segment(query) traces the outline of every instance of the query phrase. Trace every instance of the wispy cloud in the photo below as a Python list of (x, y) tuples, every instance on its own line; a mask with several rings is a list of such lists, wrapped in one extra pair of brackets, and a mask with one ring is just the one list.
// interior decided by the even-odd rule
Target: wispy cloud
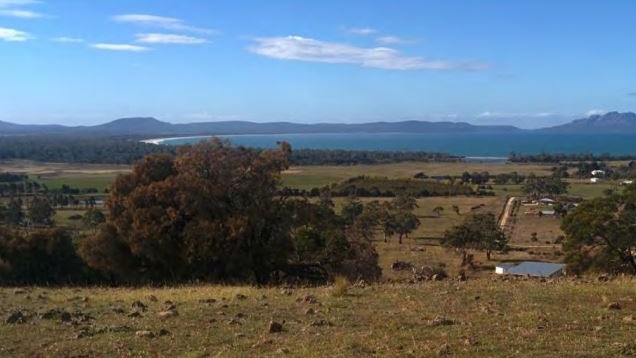
[(21, 42), (29, 40), (34, 38), (32, 35), (26, 32), (14, 29), (0, 27), (0, 40), (10, 42)]
[(636, 92), (631, 92), (626, 94), (628, 95), (626, 96), (635, 97), (636, 97)]
[(477, 115), (478, 118), (518, 118), (522, 117), (533, 118), (542, 118), (556, 116), (556, 114), (552, 112), (540, 112), (536, 113), (518, 112), (508, 112), (490, 111), (486, 111)]
[(395, 36), (382, 36), (375, 39), (376, 42), (383, 45), (389, 45), (396, 44), (394, 45), (405, 44), (411, 44), (416, 42), (417, 41), (406, 39), (405, 39)]
[(146, 26), (155, 27), (166, 29), (211, 34), (215, 33), (215, 30), (205, 28), (190, 26), (186, 24), (180, 19), (168, 17), (145, 14), (120, 14), (112, 17), (112, 20), (117, 22), (130, 23)]
[(590, 109), (592, 110), (588, 110), (585, 114), (586, 116), (603, 115), (607, 113), (608, 112), (607, 110), (599, 109)]
[(176, 44), (191, 45), (207, 43), (207, 39), (182, 35), (171, 34), (153, 33), (142, 33), (140, 34), (136, 34), (136, 42), (140, 43), (159, 44)]
[(105, 50), (116, 51), (139, 52), (143, 52), (151, 49), (147, 47), (128, 44), (108, 43), (97, 43), (95, 44), (91, 44), (90, 46), (96, 49)]
[(0, 16), (5, 16), (18, 18), (29, 19), (31, 19), (42, 18), (47, 17), (43, 14), (27, 10), (15, 9), (9, 9), (5, 10), (0, 10)]
[(343, 64), (352, 64), (366, 67), (395, 70), (469, 70), (476, 71), (488, 69), (488, 65), (471, 62), (458, 62), (439, 60), (429, 60), (422, 57), (407, 56), (396, 50), (385, 47), (365, 48), (344, 44), (328, 42), (296, 36), (278, 37), (256, 38), (254, 44), (247, 49), (252, 52), (264, 56), (277, 59)]
[(372, 28), (364, 27), (366, 28), (348, 28), (346, 31), (349, 33), (354, 35), (365, 36), (373, 34), (377, 32), (377, 30)]
[(63, 36), (59, 36), (61, 37), (56, 37), (52, 39), (52, 41), (64, 43), (81, 43), (85, 42), (85, 40), (80, 38), (69, 37)]
[(0, 0), (0, 16), (11, 17), (26, 19), (30, 19), (43, 18), (48, 16), (41, 13), (23, 9), (22, 7), (30, 5), (39, 4), (39, 1), (31, 0)]
[(41, 3), (39, 1), (35, 0), (0, 0), (0, 8), (29, 5)]

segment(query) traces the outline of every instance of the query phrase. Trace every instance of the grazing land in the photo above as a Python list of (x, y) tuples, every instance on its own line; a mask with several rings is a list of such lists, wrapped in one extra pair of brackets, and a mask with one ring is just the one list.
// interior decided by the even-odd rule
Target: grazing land
[[(444, 232), (474, 213), (490, 212), (499, 217), (509, 196), (523, 196), (521, 185), (492, 185), (495, 196), (418, 197), (415, 212), (421, 224), (400, 246), (395, 238), (386, 244), (379, 231), (373, 240), (383, 272), (381, 282), (373, 285), (358, 284), (338, 289), (331, 287), (299, 288), (261, 288), (238, 286), (197, 285), (176, 287), (110, 288), (101, 287), (69, 288), (26, 287), (0, 289), (0, 314), (5, 322), (0, 324), (0, 356), (129, 356), (238, 357), (247, 355), (316, 357), (331, 356), (405, 356), (508, 357), (512, 356), (609, 357), (636, 355), (636, 344), (632, 338), (636, 329), (636, 282), (625, 278), (603, 283), (588, 279), (566, 279), (534, 280), (494, 277), (493, 272), (496, 262), (527, 260), (562, 261), (560, 218), (525, 214), (530, 211), (551, 210), (547, 207), (520, 207), (511, 218), (507, 232), (511, 249), (506, 253), (494, 253), (492, 261), (487, 261), (484, 252), (475, 252), (474, 269), (462, 268), (460, 254), (439, 244)], [(375, 165), (294, 167), (283, 174), (284, 185), (301, 189), (320, 187), (361, 175), (410, 178), (421, 171), (429, 176), (460, 175), (464, 172), (510, 173), (550, 175), (552, 166), (529, 164), (439, 163), (400, 163)], [(96, 188), (102, 193), (118, 174), (130, 172), (130, 167), (122, 165), (77, 165), (13, 161), (1, 163), (1, 171), (24, 173), (53, 189), (67, 185), (77, 189)], [(569, 195), (588, 199), (620, 187), (611, 182), (595, 183), (571, 179)], [(445, 271), (450, 278), (444, 281), (416, 281), (411, 270), (396, 270), (391, 267), (398, 261), (410, 263), (414, 268), (426, 267)], [(90, 232), (77, 217), (86, 211), (79, 208), (57, 209), (54, 219), (57, 225), (73, 229), (87, 236)], [(282, 332), (269, 333), (271, 320), (282, 324)], [(338, 213), (348, 198), (333, 198)], [(359, 199), (363, 202), (393, 200), (381, 197)], [(16, 315), (25, 323), (5, 323)], [(467, 276), (466, 282), (457, 278), (463, 274)]]
[[(23, 324), (0, 324), (0, 355), (17, 357), (84, 356), (108, 357), (113, 356), (149, 357), (161, 356), (200, 357), (286, 356), (311, 357), (387, 356), (406, 357), (446, 356), (463, 357), (500, 357), (523, 356), (548, 357), (629, 357), (636, 353), (634, 338), (636, 306), (636, 282), (626, 279), (604, 282), (564, 279), (543, 281), (520, 279), (471, 280), (463, 282), (453, 280), (412, 285), (400, 284), (384, 284), (349, 288), (343, 295), (335, 296), (331, 287), (293, 289), (216, 286), (187, 286), (171, 288), (53, 288), (37, 287), (0, 289), (0, 309), (5, 317), (15, 312), (22, 312)], [(282, 331), (270, 333), (270, 320), (282, 324)]]

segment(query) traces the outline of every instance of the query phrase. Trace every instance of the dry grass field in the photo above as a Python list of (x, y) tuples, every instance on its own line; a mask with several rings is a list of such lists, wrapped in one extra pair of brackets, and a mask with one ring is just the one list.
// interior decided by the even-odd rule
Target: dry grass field
[[(243, 357), (247, 356), (280, 357), (439, 357), (628, 357), (636, 355), (636, 319), (636, 281), (624, 279), (608, 282), (599, 282), (568, 279), (542, 281), (522, 279), (469, 279), (464, 282), (452, 280), (419, 284), (383, 284), (349, 288), (343, 295), (335, 296), (331, 287), (293, 289), (210, 286), (189, 286), (169, 288), (59, 288), (32, 287), (0, 289), (0, 312), (5, 319), (18, 311), (25, 323), (0, 323), (0, 356), (13, 357)], [(282, 332), (270, 332), (270, 321), (282, 324)]]

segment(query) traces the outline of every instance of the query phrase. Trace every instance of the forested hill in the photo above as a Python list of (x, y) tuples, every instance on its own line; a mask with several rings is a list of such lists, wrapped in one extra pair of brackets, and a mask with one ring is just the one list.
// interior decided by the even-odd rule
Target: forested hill
[(520, 131), (514, 126), (477, 126), (462, 122), (433, 122), (421, 121), (379, 122), (355, 124), (324, 123), (312, 124), (306, 124), (286, 122), (279, 122), (259, 123), (243, 121), (231, 121), (177, 124), (173, 124), (150, 117), (137, 117), (120, 119), (104, 124), (93, 126), (86, 126), (68, 127), (56, 125), (22, 125), (0, 121), (0, 135), (42, 134), (61, 133), (68, 135), (92, 135), (129, 136), (175, 136), (198, 135), (227, 134), (260, 134), (305, 133), (378, 133), (398, 132), (407, 133), (433, 133), (464, 132), (468, 133), (483, 132), (503, 132)]
[(609, 112), (602, 115), (593, 115), (586, 118), (578, 119), (562, 125), (541, 129), (542, 132), (569, 133), (636, 133), (636, 114), (631, 112), (620, 113), (618, 112)]

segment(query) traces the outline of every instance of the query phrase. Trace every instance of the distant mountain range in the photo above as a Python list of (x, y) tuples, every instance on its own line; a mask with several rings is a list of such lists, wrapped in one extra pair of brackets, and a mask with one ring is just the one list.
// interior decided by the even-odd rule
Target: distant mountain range
[[(512, 126), (500, 125), (474, 125), (463, 122), (438, 122), (420, 121), (378, 122), (355, 124), (321, 123), (315, 124), (305, 124), (286, 122), (257, 123), (242, 121), (232, 121), (178, 124), (173, 124), (148, 117), (120, 118), (104, 124), (92, 126), (32, 125), (23, 125), (0, 121), (0, 135), (55, 134), (78, 135), (157, 137), (227, 134), (265, 134), (318, 133), (445, 133), (489, 133), (532, 132)], [(636, 114), (630, 112), (624, 113), (610, 112), (603, 115), (595, 115), (558, 126), (533, 130), (534, 132), (563, 133), (636, 133)]]

